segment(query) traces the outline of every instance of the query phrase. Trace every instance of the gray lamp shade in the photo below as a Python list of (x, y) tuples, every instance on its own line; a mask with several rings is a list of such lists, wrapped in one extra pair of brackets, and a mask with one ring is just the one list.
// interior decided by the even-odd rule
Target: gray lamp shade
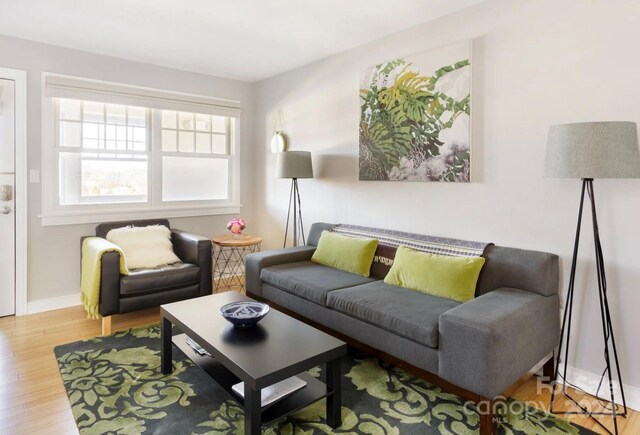
[(311, 153), (306, 151), (285, 151), (277, 154), (276, 167), (276, 178), (283, 178), (296, 179), (301, 178), (313, 178), (313, 173)]
[(565, 124), (551, 126), (548, 135), (547, 149), (545, 167), (545, 175), (549, 177), (570, 178), (640, 178), (640, 152), (636, 122), (592, 122)]

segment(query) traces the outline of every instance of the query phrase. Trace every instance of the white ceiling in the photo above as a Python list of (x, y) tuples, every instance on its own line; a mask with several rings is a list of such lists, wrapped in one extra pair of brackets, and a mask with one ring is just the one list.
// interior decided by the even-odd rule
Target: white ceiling
[(257, 81), (374, 40), (481, 2), (480, 0), (0, 0), (0, 34), (169, 67), (249, 81)]

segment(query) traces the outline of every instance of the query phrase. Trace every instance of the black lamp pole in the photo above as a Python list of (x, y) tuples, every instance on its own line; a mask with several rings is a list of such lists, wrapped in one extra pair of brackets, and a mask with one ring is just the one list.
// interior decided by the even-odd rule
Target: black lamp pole
[[(627, 417), (627, 409), (611, 318), (607, 295), (607, 285), (602, 248), (600, 239), (593, 186), (593, 178), (582, 178), (582, 188), (574, 247), (567, 297), (564, 310), (560, 339), (556, 361), (549, 409), (551, 413), (570, 414), (586, 414), (608, 433), (613, 433), (596, 419), (595, 415), (609, 415), (613, 416), (614, 433), (618, 434), (617, 416)], [(591, 411), (581, 404), (567, 392), (567, 363), (569, 355), (576, 269), (585, 195), (590, 199), (595, 249), (598, 289), (604, 345), (604, 357), (606, 366), (595, 395), (599, 400), (606, 400), (611, 406), (609, 411)], [(562, 393), (582, 411), (571, 412), (554, 411), (554, 402), (559, 375), (561, 376)], [(612, 366), (614, 362), (621, 395), (623, 408), (623, 412), (618, 412), (615, 400)], [(609, 385), (610, 400), (602, 399), (598, 396), (606, 373)], [(560, 362), (565, 362), (560, 375)]]
[(285, 248), (287, 242), (291, 212), (292, 205), (293, 203), (293, 245), (294, 247), (298, 246), (300, 235), (302, 238), (302, 245), (306, 244), (302, 216), (300, 195), (298, 185), (298, 178), (292, 178), (289, 202), (283, 247)]

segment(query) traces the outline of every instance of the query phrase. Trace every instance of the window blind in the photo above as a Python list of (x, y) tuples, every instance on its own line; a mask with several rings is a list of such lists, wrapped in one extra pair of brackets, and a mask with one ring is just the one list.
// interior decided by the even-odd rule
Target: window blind
[(45, 97), (64, 98), (146, 107), (154, 109), (172, 110), (199, 113), (236, 118), (240, 117), (241, 109), (240, 102), (233, 100), (201, 96), (189, 94), (101, 81), (59, 75), (47, 74), (44, 81)]

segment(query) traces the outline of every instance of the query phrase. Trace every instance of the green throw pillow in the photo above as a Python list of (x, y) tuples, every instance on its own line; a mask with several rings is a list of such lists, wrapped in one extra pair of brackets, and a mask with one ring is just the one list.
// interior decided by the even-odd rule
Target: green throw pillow
[(485, 262), (483, 257), (457, 257), (437, 255), (417, 251), (401, 245), (397, 251), (393, 264), (383, 282), (394, 285), (461, 302), (465, 302), (474, 298), (475, 290), (479, 274)]
[(323, 231), (319, 240), (317, 248), (311, 259), (312, 262), (360, 275), (369, 277), (371, 266), (378, 243), (377, 239), (370, 239), (356, 238), (344, 236), (328, 231)]

